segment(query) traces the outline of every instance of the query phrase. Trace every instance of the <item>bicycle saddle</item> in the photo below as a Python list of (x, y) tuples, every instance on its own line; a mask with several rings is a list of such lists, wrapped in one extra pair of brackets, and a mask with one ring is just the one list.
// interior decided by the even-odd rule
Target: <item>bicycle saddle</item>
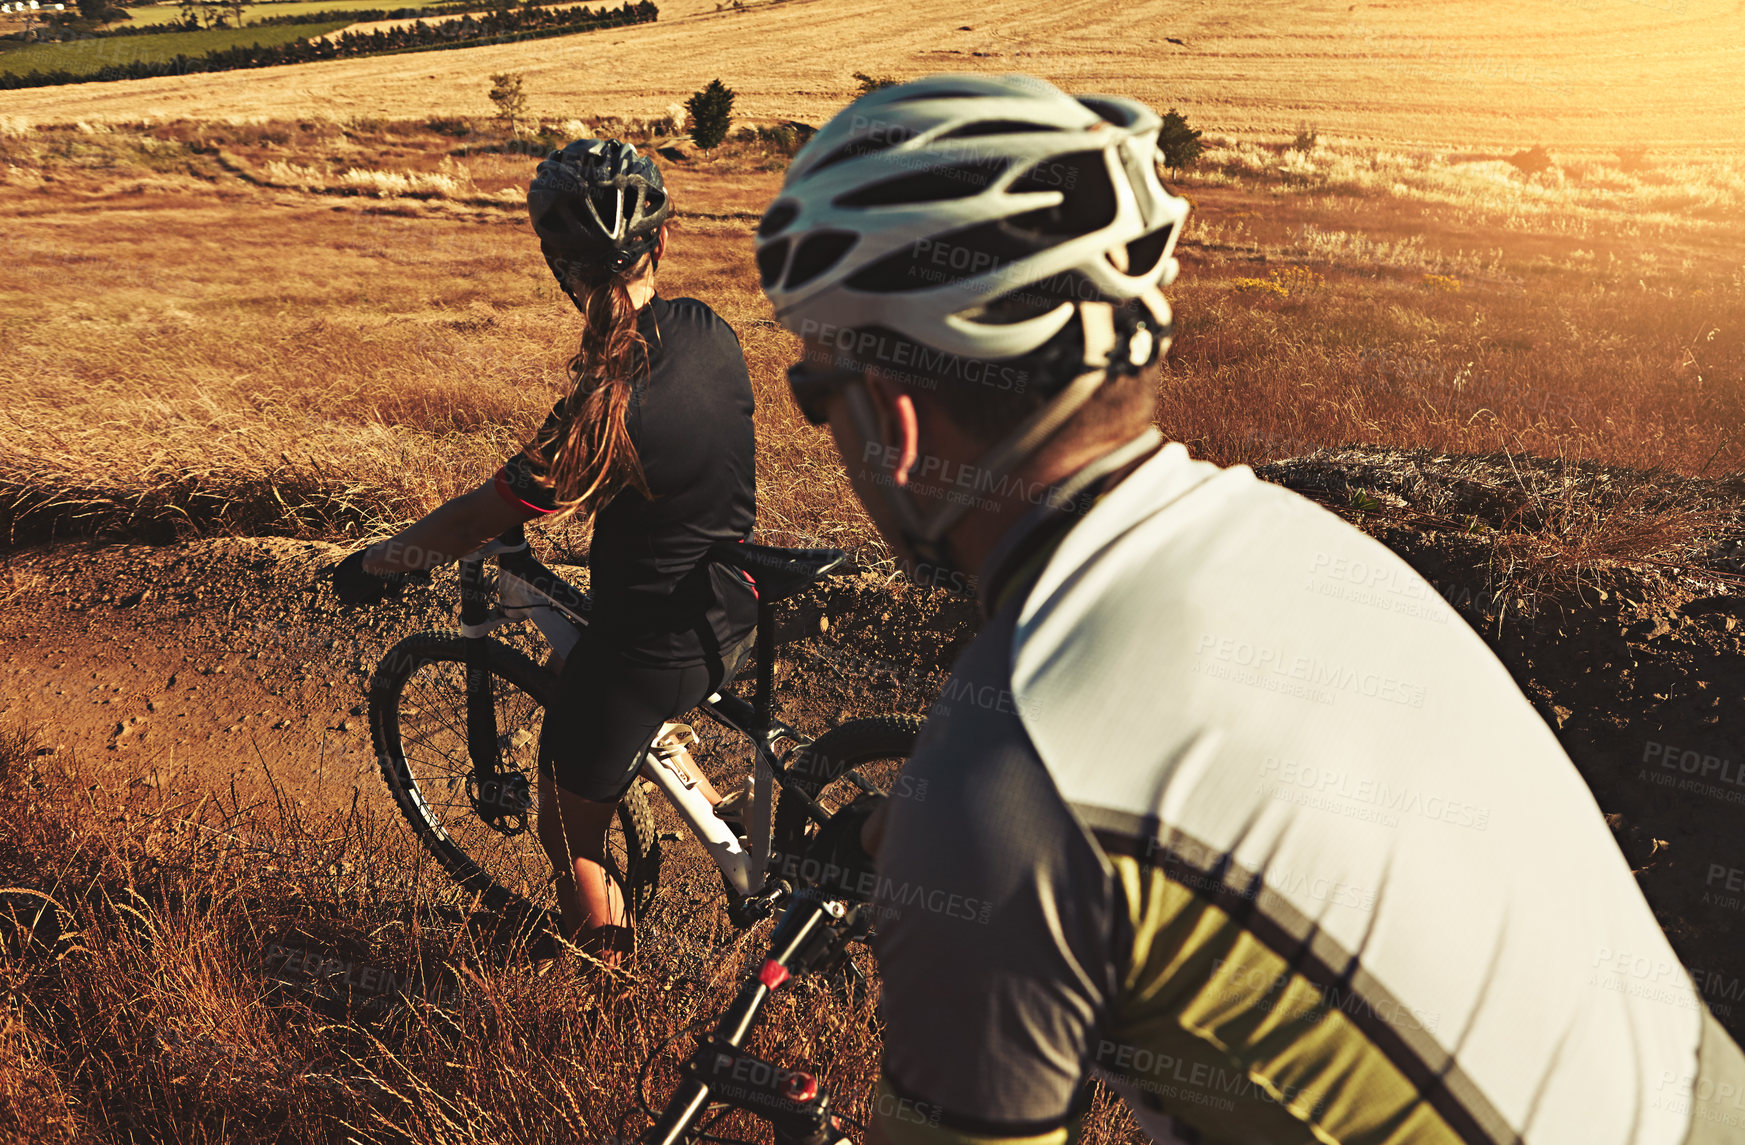
[(715, 545), (711, 554), (720, 562), (747, 572), (754, 579), (760, 604), (773, 604), (797, 593), (849, 563), (848, 553), (832, 548), (779, 548), (746, 542)]

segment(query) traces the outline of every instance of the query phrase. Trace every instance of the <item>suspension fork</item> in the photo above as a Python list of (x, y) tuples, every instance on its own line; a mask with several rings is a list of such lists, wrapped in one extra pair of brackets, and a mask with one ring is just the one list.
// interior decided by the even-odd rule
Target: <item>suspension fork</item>
[(776, 609), (774, 604), (759, 602), (758, 609), (755, 651), (757, 666), (754, 703), (756, 726), (762, 729), (768, 729), (772, 723), (774, 706), (773, 689)]
[(460, 564), (461, 618), (465, 667), (466, 733), (468, 752), (480, 790), (498, 779), (498, 733), (494, 693), (488, 668), (488, 639), (483, 630), (491, 611), (491, 595), (485, 585), (483, 557), (463, 559)]

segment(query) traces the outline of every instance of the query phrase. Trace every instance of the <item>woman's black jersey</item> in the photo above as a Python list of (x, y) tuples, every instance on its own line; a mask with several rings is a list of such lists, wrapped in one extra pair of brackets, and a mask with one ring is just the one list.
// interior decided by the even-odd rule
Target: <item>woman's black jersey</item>
[[(709, 559), (713, 545), (747, 539), (755, 523), (755, 448), (752, 392), (741, 349), (733, 330), (702, 301), (656, 297), (638, 313), (638, 330), (649, 345), (648, 369), (634, 384), (626, 422), (652, 497), (630, 489), (619, 493), (596, 514), (589, 563), (595, 629), (629, 660), (653, 666), (689, 666), (721, 660), (756, 624), (756, 591), (744, 574)], [(552, 488), (541, 484), (542, 468), (524, 452), (510, 458), (496, 476), (497, 491), (531, 518), (557, 509)], [(565, 401), (558, 401), (535, 440), (551, 440), (565, 421)]]

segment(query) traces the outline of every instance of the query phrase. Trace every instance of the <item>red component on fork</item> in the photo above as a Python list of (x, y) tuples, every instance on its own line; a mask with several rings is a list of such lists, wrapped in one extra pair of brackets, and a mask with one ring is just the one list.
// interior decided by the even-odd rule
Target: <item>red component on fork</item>
[(817, 1097), (819, 1089), (816, 1079), (809, 1073), (795, 1072), (782, 1082), (782, 1096), (788, 1100), (797, 1104), (809, 1103)]
[(761, 967), (758, 976), (760, 982), (767, 988), (773, 991), (789, 979), (790, 973), (787, 968), (775, 959), (769, 959)]

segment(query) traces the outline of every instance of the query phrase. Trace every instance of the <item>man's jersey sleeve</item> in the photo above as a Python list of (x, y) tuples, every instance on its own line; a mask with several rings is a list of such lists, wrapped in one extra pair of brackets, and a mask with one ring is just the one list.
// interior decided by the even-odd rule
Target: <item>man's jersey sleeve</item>
[(1003, 663), (1011, 633), (996, 623), (967, 653), (932, 712), (921, 743), (893, 790), (888, 826), (879, 850), (875, 934), (881, 969), (889, 1116), (880, 1115), (897, 1141), (962, 1137), (1064, 1142), (1077, 1113), (1098, 1028), (1116, 989), (1110, 943), (1126, 916), (1111, 869), (1060, 798), (1013, 711)]

